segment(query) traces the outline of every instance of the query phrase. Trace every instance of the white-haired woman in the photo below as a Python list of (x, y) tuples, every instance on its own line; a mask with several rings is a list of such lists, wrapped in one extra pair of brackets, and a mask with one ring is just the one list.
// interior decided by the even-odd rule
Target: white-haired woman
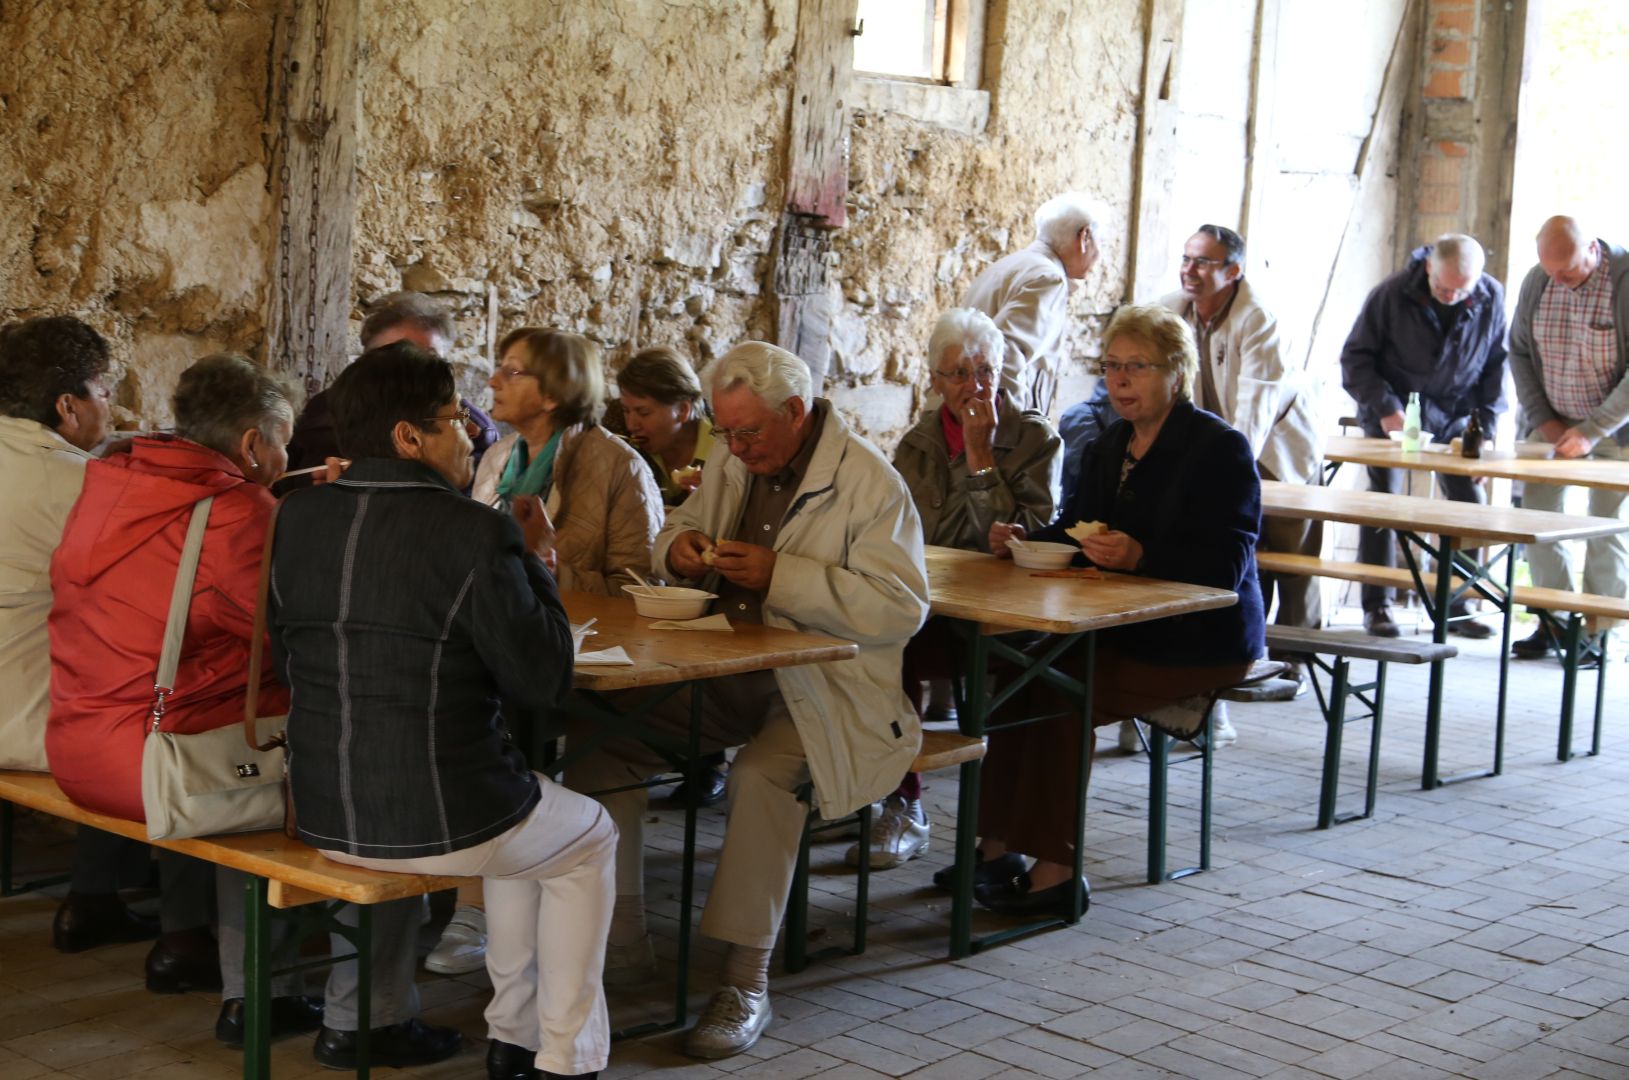
[[(897, 448), (893, 464), (909, 485), (927, 544), (987, 552), (991, 525), (1014, 520), (1031, 529), (1042, 528), (1055, 516), (1054, 492), (1061, 468), (1061, 439), (1042, 414), (1024, 409), (997, 386), (1005, 341), (992, 319), (977, 309), (955, 308), (940, 315), (928, 343), (929, 384), (939, 406), (926, 411)], [(927, 852), (930, 825), (920, 803), (920, 775), (910, 772), (873, 818), (869, 863), (873, 869), (889, 869)], [(905, 649), (903, 677), (906, 695), (919, 710), (923, 681), (952, 677), (956, 645), (941, 620), (930, 620)], [(849, 865), (859, 865), (860, 846), (855, 843), (847, 853)]]

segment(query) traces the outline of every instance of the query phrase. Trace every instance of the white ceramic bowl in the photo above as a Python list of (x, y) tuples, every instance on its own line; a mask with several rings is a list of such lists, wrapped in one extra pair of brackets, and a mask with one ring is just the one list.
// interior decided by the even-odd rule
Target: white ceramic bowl
[(710, 601), (716, 598), (716, 594), (692, 588), (672, 586), (626, 586), (624, 590), (634, 599), (636, 610), (639, 614), (649, 618), (683, 620), (698, 618), (705, 614)]
[[(1434, 434), (1423, 430), (1419, 432), (1419, 441), (1422, 446), (1432, 443), (1435, 439)], [(1388, 432), (1388, 435), (1391, 441), (1401, 443), (1404, 436), (1401, 430)]]
[(1519, 441), (1514, 444), (1514, 452), (1517, 458), (1522, 459), (1545, 460), (1553, 458), (1554, 450), (1553, 444), (1537, 440)]
[(1079, 546), (1045, 542), (1025, 541), (1023, 548), (1011, 547), (1010, 550), (1015, 564), (1023, 568), (1041, 570), (1053, 570), (1062, 569), (1070, 565), (1075, 555), (1080, 553)]

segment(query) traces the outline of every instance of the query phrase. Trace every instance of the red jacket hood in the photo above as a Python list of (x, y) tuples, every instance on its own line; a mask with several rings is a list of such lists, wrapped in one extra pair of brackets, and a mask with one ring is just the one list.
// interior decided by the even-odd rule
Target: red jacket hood
[(200, 500), (242, 487), (250, 497), (270, 503), (274, 500), (267, 490), (247, 479), (229, 458), (202, 445), (173, 436), (138, 436), (129, 451), (88, 463), (83, 490), (74, 511), (75, 527), (67, 529), (56, 557), (58, 569), (74, 584), (89, 584), (191, 509)]

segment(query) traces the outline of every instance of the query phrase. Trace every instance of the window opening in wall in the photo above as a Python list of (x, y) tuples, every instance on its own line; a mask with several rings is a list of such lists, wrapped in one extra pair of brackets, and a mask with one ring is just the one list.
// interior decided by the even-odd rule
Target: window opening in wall
[(967, 60), (970, 49), (976, 50), (982, 37), (977, 32), (983, 12), (983, 0), (859, 0), (857, 15), (863, 31), (855, 40), (854, 69), (861, 74), (954, 85), (977, 84), (976, 72), (969, 71)]

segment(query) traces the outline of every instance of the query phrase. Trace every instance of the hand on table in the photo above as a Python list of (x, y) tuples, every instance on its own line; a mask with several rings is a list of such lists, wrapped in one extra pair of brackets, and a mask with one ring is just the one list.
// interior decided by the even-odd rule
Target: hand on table
[(1009, 558), (1011, 554), (1008, 544), (1008, 539), (1024, 540), (1028, 535), (1024, 527), (1015, 523), (997, 523), (992, 524), (988, 538), (991, 553), (1000, 558)]
[(537, 495), (519, 495), (512, 501), (511, 512), (522, 530), (527, 549), (538, 557), (553, 574), (557, 571), (558, 556), (555, 547), (555, 530), (542, 501)]
[(669, 547), (667, 561), (669, 566), (676, 575), (689, 580), (696, 580), (704, 577), (709, 568), (702, 558), (703, 553), (713, 546), (712, 541), (707, 535), (697, 530), (689, 530), (678, 535)]
[(777, 556), (775, 551), (769, 548), (741, 541), (720, 541), (716, 548), (714, 567), (725, 578), (740, 587), (760, 592), (767, 592), (772, 578)]
[(1093, 564), (1103, 569), (1128, 571), (1136, 569), (1143, 556), (1143, 548), (1139, 541), (1124, 532), (1111, 530), (1086, 537), (1080, 544), (1082, 551)]

